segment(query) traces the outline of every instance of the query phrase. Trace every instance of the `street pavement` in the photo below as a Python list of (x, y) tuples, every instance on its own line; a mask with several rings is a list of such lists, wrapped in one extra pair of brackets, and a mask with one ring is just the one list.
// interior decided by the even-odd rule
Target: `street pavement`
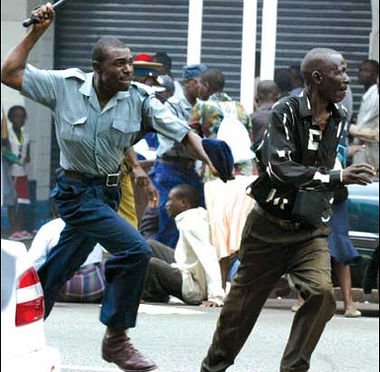
[[(137, 327), (130, 331), (131, 339), (137, 348), (156, 362), (160, 372), (199, 372), (200, 363), (209, 346), (220, 310), (213, 308), (205, 309), (195, 306), (188, 306), (177, 304), (140, 304)], [(379, 372), (379, 329), (378, 304), (360, 304), (359, 308), (365, 314), (361, 318), (349, 319), (342, 316), (342, 303), (338, 302), (338, 312), (328, 324), (312, 357), (310, 372)], [(120, 371), (117, 367), (102, 360), (100, 354), (100, 346), (105, 327), (98, 321), (100, 305), (90, 304), (57, 303), (45, 324), (48, 344), (56, 347), (61, 351), (63, 363), (62, 372), (115, 372)], [(289, 310), (290, 306), (295, 303), (295, 299), (269, 299), (266, 304), (250, 337), (235, 361), (235, 365), (229, 368), (227, 372), (278, 372), (282, 352), (285, 346), (294, 313)]]

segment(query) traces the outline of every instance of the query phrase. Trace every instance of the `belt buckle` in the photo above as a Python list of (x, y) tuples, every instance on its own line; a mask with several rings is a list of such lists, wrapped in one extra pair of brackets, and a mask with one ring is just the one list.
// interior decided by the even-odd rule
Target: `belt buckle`
[(119, 182), (120, 173), (116, 173), (112, 174), (108, 174), (106, 178), (106, 187), (114, 187), (118, 186)]

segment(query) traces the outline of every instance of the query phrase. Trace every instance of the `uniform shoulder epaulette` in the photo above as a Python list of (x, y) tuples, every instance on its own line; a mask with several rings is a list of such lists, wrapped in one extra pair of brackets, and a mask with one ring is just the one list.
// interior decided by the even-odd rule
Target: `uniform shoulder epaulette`
[(63, 76), (66, 78), (76, 78), (81, 80), (84, 81), (86, 80), (86, 73), (81, 70), (77, 68), (71, 68), (69, 69), (63, 70)]

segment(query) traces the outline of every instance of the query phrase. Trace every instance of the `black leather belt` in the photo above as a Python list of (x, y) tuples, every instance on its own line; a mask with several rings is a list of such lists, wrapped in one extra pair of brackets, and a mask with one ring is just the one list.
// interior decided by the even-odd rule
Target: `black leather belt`
[(116, 173), (109, 174), (104, 176), (87, 176), (78, 172), (69, 170), (64, 170), (64, 174), (69, 178), (75, 179), (80, 181), (89, 185), (102, 185), (108, 187), (116, 187), (120, 184), (121, 176), (120, 172)]
[(185, 158), (184, 158), (164, 157), (163, 158), (159, 158), (158, 161), (164, 164), (174, 165), (175, 166), (186, 169), (193, 169), (195, 164), (195, 161), (191, 159)]
[(276, 224), (282, 228), (282, 229), (290, 231), (296, 231), (300, 229), (301, 229), (302, 225), (301, 223), (288, 220), (284, 220), (273, 215), (264, 210), (260, 205), (256, 202), (254, 206), (254, 210), (260, 215), (264, 217), (268, 220)]

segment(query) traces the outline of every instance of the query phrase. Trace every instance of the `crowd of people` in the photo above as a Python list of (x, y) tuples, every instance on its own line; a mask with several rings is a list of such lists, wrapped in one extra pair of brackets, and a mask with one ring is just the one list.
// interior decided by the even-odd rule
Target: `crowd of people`
[[(330, 269), (336, 273), (342, 291), (347, 318), (360, 316), (351, 295), (350, 266), (361, 259), (348, 237), (347, 184), (370, 184), (378, 171), (379, 133), (378, 93), (378, 62), (366, 59), (359, 68), (359, 80), (365, 90), (357, 118), (353, 120), (346, 61), (338, 51), (326, 48), (311, 49), (299, 64), (275, 70), (274, 80), (256, 80), (254, 111), (249, 113), (225, 91), (225, 75), (220, 69), (202, 64), (183, 65), (181, 81), (174, 79), (171, 72), (171, 59), (165, 52), (134, 54), (123, 42), (114, 38), (101, 38), (92, 49), (92, 74), (76, 69), (53, 71), (39, 69), (27, 63), (29, 53), (54, 19), (54, 11), (48, 3), (32, 11), (38, 21), (3, 61), (1, 82), (53, 110), (60, 153), (60, 166), (56, 172), (56, 185), (51, 194), (54, 218), (37, 232), (29, 252), (44, 288), (47, 319), (56, 301), (102, 302), (100, 318), (106, 329), (102, 344), (102, 358), (127, 371), (153, 371), (156, 365), (132, 346), (127, 330), (135, 326), (139, 303), (144, 301), (159, 302), (181, 301), (186, 304), (222, 308), (211, 345), (200, 371), (225, 371), (234, 361), (252, 329), (267, 298), (282, 277), (299, 292), (292, 329), (281, 363), (281, 371), (308, 371), (312, 353), (327, 323), (335, 311)], [(30, 160), (30, 145), (24, 125), (27, 115), (23, 106), (13, 106), (2, 118), (2, 161), (6, 184), (4, 199), (12, 229), (10, 239), (21, 240), (27, 236), (23, 223), (24, 207), (30, 203), (26, 165)], [(141, 219), (137, 217), (134, 192), (140, 186), (149, 200)], [(147, 173), (138, 160), (153, 160), (153, 165)]]

